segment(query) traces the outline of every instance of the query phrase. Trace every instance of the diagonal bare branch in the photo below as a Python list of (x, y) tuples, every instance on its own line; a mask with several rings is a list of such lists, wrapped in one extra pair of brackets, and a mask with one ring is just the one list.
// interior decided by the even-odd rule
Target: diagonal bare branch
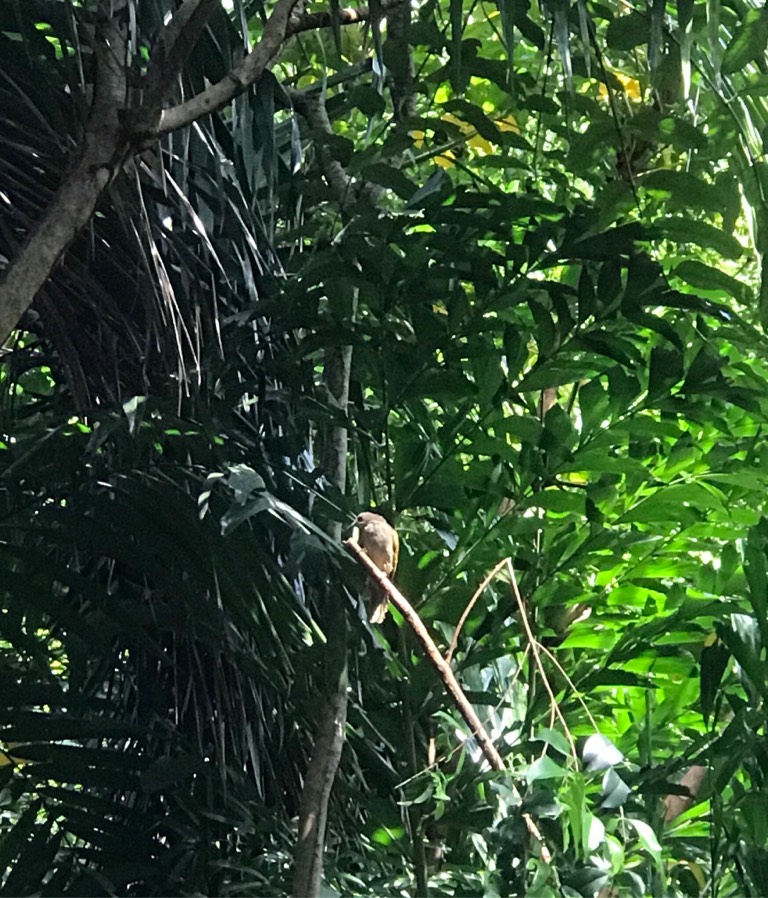
[[(310, 12), (292, 15), (289, 22), (287, 34), (289, 36), (310, 30), (333, 26), (333, 19), (331, 13), (327, 11)], [(369, 20), (371, 14), (368, 5), (359, 7), (343, 7), (338, 10), (338, 21), (341, 26), (361, 23)], [(408, 0), (381, 0), (380, 6), (384, 12), (408, 5)]]
[(157, 133), (161, 135), (172, 132), (222, 108), (256, 81), (275, 57), (287, 35), (291, 13), (299, 0), (278, 0), (264, 27), (261, 39), (254, 49), (220, 81), (183, 103), (163, 111)]

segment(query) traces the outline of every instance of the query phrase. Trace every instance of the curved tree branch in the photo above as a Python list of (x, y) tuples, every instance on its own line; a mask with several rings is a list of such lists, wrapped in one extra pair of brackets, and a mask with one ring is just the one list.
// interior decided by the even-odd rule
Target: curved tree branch
[[(290, 36), (310, 30), (333, 26), (334, 22), (331, 13), (326, 11), (296, 14), (291, 17), (286, 35)], [(361, 23), (369, 20), (371, 15), (369, 7), (362, 6), (360, 7), (343, 7), (338, 10), (338, 22), (341, 26)], [(408, 5), (409, 0), (382, 0), (380, 6), (385, 11), (392, 10)]]
[(203, 116), (219, 110), (254, 83), (264, 71), (276, 55), (287, 35), (290, 16), (298, 0), (278, 0), (264, 27), (261, 39), (253, 50), (221, 80), (182, 104), (163, 110), (157, 131), (158, 135), (166, 134), (192, 123)]
[[(347, 173), (343, 165), (331, 155), (327, 147), (320, 145), (318, 153), (323, 173), (326, 180), (336, 196), (339, 203), (342, 208), (362, 197), (370, 203), (375, 204), (383, 192), (381, 188), (363, 181), (357, 181)], [(332, 135), (333, 129), (325, 107), (325, 97), (321, 94), (293, 91), (290, 96), (295, 109), (306, 119), (310, 127), (323, 134)]]
[(211, 14), (220, 6), (220, 0), (185, 0), (172, 17), (157, 40), (151, 54), (145, 82), (143, 105), (158, 112), (169, 99), (172, 91), (176, 86), (183, 67), (200, 38)]
[[(94, 99), (82, 139), (60, 186), (43, 215), (29, 233), (17, 257), (9, 264), (0, 283), (0, 346), (6, 341), (68, 247), (93, 215), (102, 192), (130, 159), (158, 137), (184, 127), (207, 114), (217, 111), (256, 82), (275, 57), (286, 38), (292, 34), (332, 24), (326, 13), (293, 15), (298, 0), (278, 0), (266, 22), (260, 41), (252, 51), (221, 80), (182, 104), (162, 109), (176, 88), (185, 63), (196, 46), (212, 13), (219, 7), (219, 0), (184, 0), (157, 38), (151, 55), (140, 106), (129, 108), (129, 61), (127, 57), (127, 0), (100, 0), (94, 52), (97, 73)], [(367, 8), (341, 10), (342, 25), (366, 20), (370, 14)], [(383, 8), (395, 8), (407, 0), (383, 0)]]

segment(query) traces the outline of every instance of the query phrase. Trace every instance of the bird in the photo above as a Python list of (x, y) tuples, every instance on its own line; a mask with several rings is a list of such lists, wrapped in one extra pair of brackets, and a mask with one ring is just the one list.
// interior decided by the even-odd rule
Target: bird
[[(396, 531), (383, 516), (372, 512), (363, 512), (356, 517), (355, 525), (359, 530), (359, 542), (361, 547), (377, 567), (390, 578), (394, 575), (398, 564), (399, 548), (399, 538)], [(381, 623), (385, 618), (388, 608), (388, 596), (385, 590), (371, 578), (369, 578), (366, 601), (370, 623)]]

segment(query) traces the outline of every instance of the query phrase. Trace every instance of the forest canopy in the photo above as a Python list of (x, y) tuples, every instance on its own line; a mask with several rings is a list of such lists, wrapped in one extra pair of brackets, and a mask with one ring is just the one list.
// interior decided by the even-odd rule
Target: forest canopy
[[(180, 895), (731, 896), (768, 894), (766, 703), (768, 696), (768, 449), (768, 268), (766, 11), (751, 0), (603, 4), (589, 0), (376, 0), (359, 7), (291, 0), (0, 0), (0, 892), (11, 895)], [(383, 620), (366, 619), (366, 563), (344, 551), (358, 513), (381, 512), (399, 533), (399, 557), (386, 561), (400, 594)]]

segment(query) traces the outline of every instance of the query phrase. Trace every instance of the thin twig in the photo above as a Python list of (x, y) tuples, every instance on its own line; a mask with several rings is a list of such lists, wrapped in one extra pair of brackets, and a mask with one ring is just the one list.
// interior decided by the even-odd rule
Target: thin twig
[(452, 636), (446, 656), (446, 663), (451, 664), (453, 654), (457, 646), (459, 636), (462, 628), (467, 618), (478, 599), (502, 567), (506, 564), (509, 559), (505, 558), (500, 561), (486, 577), (474, 593), (461, 616)]
[(589, 710), (581, 694), (562, 666), (557, 660), (555, 655), (545, 646), (539, 643), (539, 648), (547, 655), (563, 677), (572, 690), (574, 695), (592, 724), (596, 732), (600, 733), (598, 725), (595, 719)]
[(579, 760), (574, 740), (557, 702), (542, 663), (539, 651), (540, 647), (532, 632), (521, 593), (519, 589), (511, 559), (507, 558), (506, 561), (514, 594), (518, 604), (521, 619), (532, 651), (533, 657), (540, 674), (542, 681), (550, 699), (550, 706), (552, 713), (560, 719), (569, 742), (574, 759)]

